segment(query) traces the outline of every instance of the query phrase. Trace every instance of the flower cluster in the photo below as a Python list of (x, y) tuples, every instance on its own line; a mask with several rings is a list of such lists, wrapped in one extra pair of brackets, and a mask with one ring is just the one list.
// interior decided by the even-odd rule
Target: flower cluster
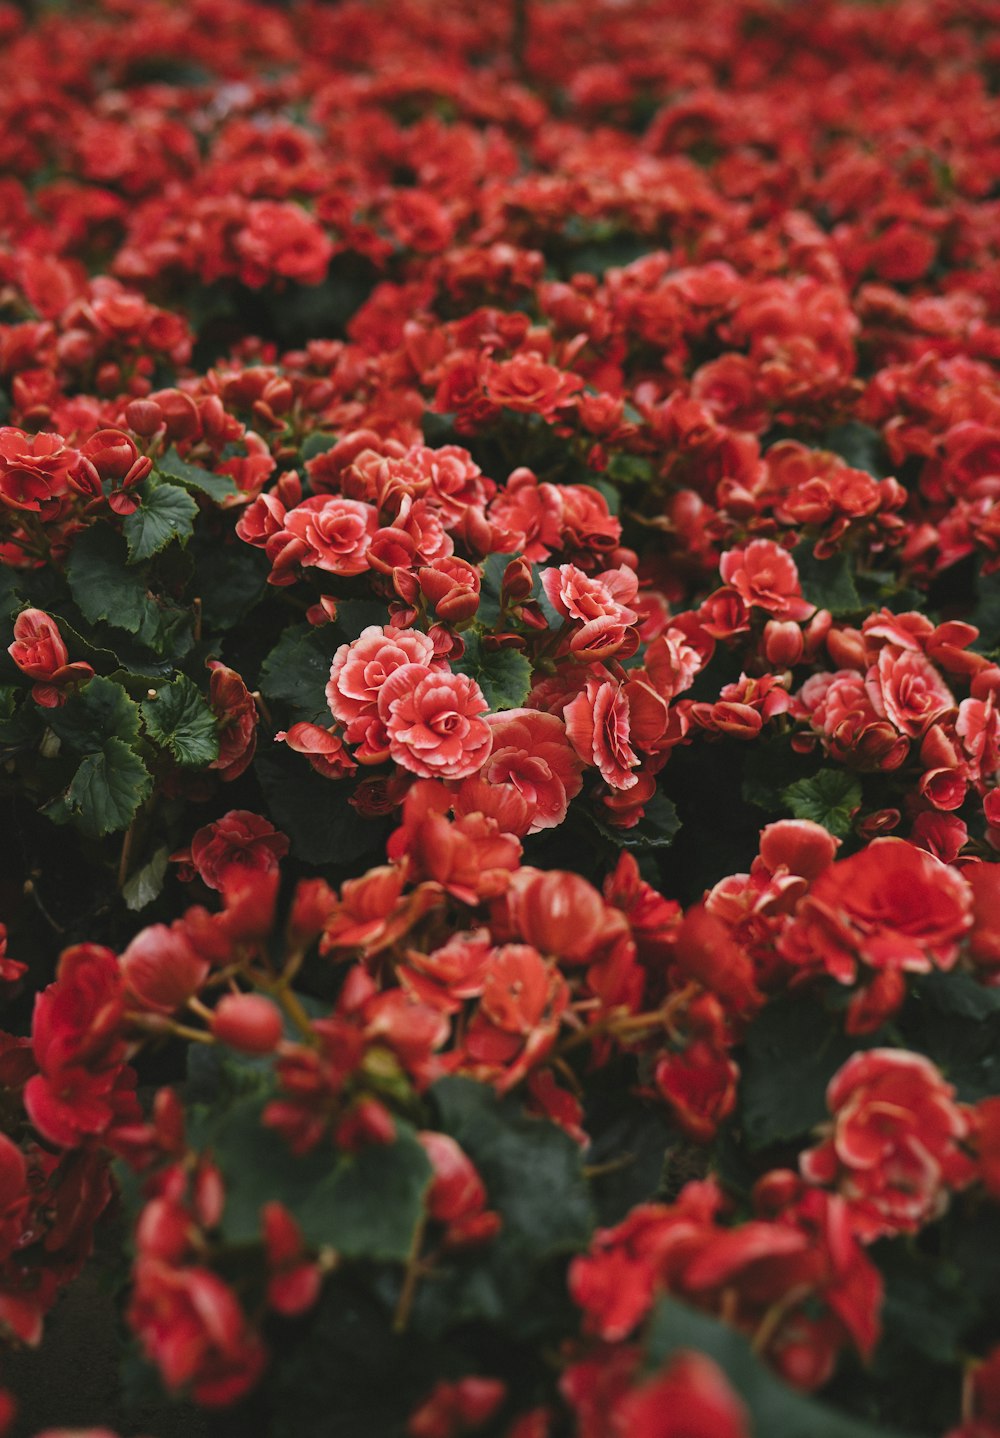
[[(996, 1249), (1000, 1236), (1000, 277), (996, 6), (989, 0), (831, 0), (806, 8), (755, 0), (434, 3), (353, 4), (91, 0), (74, 10), (0, 5), (0, 794), (7, 863), (0, 877), (0, 1346), (36, 1347), (58, 1294), (91, 1257), (99, 1222), (128, 1229), (122, 1324), (136, 1371), (229, 1424), (308, 1434), (330, 1409), (366, 1432), (495, 1438), (747, 1438), (774, 1430), (851, 1433), (862, 1413), (911, 1438), (1000, 1435)], [(12, 1428), (15, 1394), (0, 1391), (0, 1434)]]

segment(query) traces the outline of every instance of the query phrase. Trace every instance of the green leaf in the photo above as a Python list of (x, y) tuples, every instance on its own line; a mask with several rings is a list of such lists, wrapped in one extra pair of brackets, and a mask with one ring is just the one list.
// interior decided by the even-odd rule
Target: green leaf
[(157, 690), (155, 698), (148, 698), (141, 706), (142, 718), (150, 738), (171, 753), (178, 763), (186, 767), (205, 767), (219, 757), (218, 721), (195, 684), (187, 676), (181, 675), (174, 682), (163, 685)]
[(114, 738), (132, 746), (139, 734), (139, 708), (121, 685), (101, 676), (94, 676), (81, 691), (70, 696), (62, 707), (52, 710), (47, 717), (49, 726), (65, 744), (81, 753), (90, 753), (102, 750), (107, 739)]
[(36, 747), (52, 711), (42, 711), (40, 707), (27, 700), (24, 689), (19, 685), (0, 686), (0, 744), (15, 747)]
[(959, 1266), (936, 1255), (930, 1258), (909, 1245), (884, 1242), (871, 1251), (887, 1282), (882, 1316), (884, 1329), (896, 1343), (903, 1344), (923, 1357), (936, 1362), (960, 1363), (964, 1348), (964, 1334), (979, 1314), (979, 1305)]
[(977, 603), (967, 620), (981, 631), (979, 635), (971, 647), (981, 654), (992, 654), (1000, 645), (1000, 573), (996, 572), (985, 576), (980, 572), (977, 577), (976, 584)]
[(261, 1209), (266, 1202), (277, 1199), (287, 1207), (300, 1226), (307, 1245), (330, 1246), (345, 1258), (404, 1262), (410, 1251), (414, 1232), (424, 1213), (424, 1200), (432, 1170), (423, 1149), (407, 1126), (399, 1123), (397, 1140), (391, 1144), (366, 1146), (356, 1154), (339, 1154), (326, 1145), (303, 1157), (295, 1157), (277, 1132), (261, 1123), (266, 1097), (258, 1092), (234, 1102), (208, 1126), (197, 1141), (209, 1147), (224, 1176), (227, 1197), (221, 1225), (223, 1239), (237, 1245), (261, 1239)]
[(138, 636), (146, 643), (153, 643), (159, 629), (159, 611), (147, 591), (147, 578), (142, 572), (127, 567), (127, 552), (125, 540), (107, 525), (97, 524), (75, 537), (67, 569), (67, 577), (73, 598), (86, 619), (91, 623), (105, 621), (112, 626)]
[(157, 463), (156, 471), (163, 478), (176, 481), (186, 489), (205, 494), (214, 501), (219, 502), (238, 494), (238, 486), (230, 477), (215, 474), (181, 459), (173, 446)]
[(882, 436), (878, 430), (855, 420), (850, 420), (828, 430), (824, 440), (824, 447), (842, 458), (850, 467), (864, 471), (877, 478), (884, 478), (887, 472), (881, 460), (883, 445)]
[(983, 989), (980, 995), (975, 981), (957, 972), (923, 975), (916, 981), (900, 1019), (901, 1030), (909, 1047), (929, 1057), (956, 1087), (959, 1101), (976, 1102), (985, 1097), (1000, 1094), (1000, 1013), (993, 991)]
[(305, 623), (287, 629), (262, 666), (260, 677), (260, 690), (269, 701), (287, 704), (295, 721), (331, 722), (325, 692), (329, 680), (332, 658), (338, 643), (338, 636), (330, 625), (315, 627)]
[(198, 510), (197, 504), (183, 488), (173, 484), (163, 483), (151, 489), (147, 486), (143, 501), (138, 509), (124, 519), (123, 530), (128, 549), (128, 564), (134, 564), (146, 559), (176, 539), (184, 543), (190, 537)]
[(756, 741), (753, 745), (745, 746), (746, 752), (743, 765), (741, 791), (744, 801), (757, 807), (774, 816), (787, 814), (787, 806), (784, 797), (790, 775), (805, 769), (802, 778), (808, 777), (815, 771), (817, 760), (815, 755), (800, 756), (791, 747), (789, 737), (784, 735)]
[(855, 612), (864, 607), (855, 585), (850, 556), (844, 552), (827, 559), (817, 559), (813, 553), (813, 541), (807, 539), (800, 542), (792, 551), (792, 557), (797, 565), (803, 596), (819, 608), (830, 610), (834, 617)]
[(122, 896), (127, 908), (133, 912), (138, 912), (154, 901), (161, 893), (169, 864), (169, 851), (167, 845), (157, 849), (149, 861), (129, 878), (122, 888)]
[(333, 448), (337, 441), (337, 435), (320, 431), (314, 431), (305, 438), (302, 444), (300, 454), (303, 464)]
[(855, 1417), (839, 1413), (818, 1400), (804, 1396), (787, 1387), (765, 1367), (753, 1353), (747, 1340), (739, 1333), (720, 1322), (671, 1299), (663, 1299), (654, 1310), (647, 1337), (647, 1358), (651, 1365), (661, 1366), (681, 1351), (694, 1350), (708, 1355), (719, 1365), (750, 1411), (752, 1431), (762, 1438), (905, 1438), (898, 1430), (873, 1426)]
[(482, 566), (482, 575), (479, 604), (476, 616), (477, 623), (487, 630), (494, 630), (499, 623), (501, 611), (500, 597), (503, 576), (509, 564), (516, 555), (493, 553), (487, 558)]
[(486, 1186), (489, 1207), (500, 1212), (503, 1223), (499, 1234), (471, 1265), (460, 1261), (440, 1267), (434, 1282), (420, 1286), (415, 1311), (416, 1325), (425, 1331), (442, 1332), (466, 1321), (487, 1320), (527, 1338), (551, 1325), (565, 1300), (564, 1264), (569, 1256), (587, 1246), (594, 1222), (579, 1146), (561, 1129), (546, 1120), (523, 1116), (515, 1099), (499, 1100), (490, 1087), (464, 1078), (444, 1078), (430, 1090), (438, 1112), (437, 1127), (454, 1137), (476, 1166)]
[(337, 599), (337, 619), (331, 628), (331, 637), (336, 640), (333, 649), (344, 643), (354, 642), (365, 628), (373, 626), (385, 627), (389, 621), (387, 605), (378, 600), (356, 599)]
[(821, 769), (814, 777), (800, 779), (783, 791), (784, 802), (795, 818), (811, 820), (822, 825), (836, 837), (842, 838), (850, 833), (853, 814), (861, 805), (862, 791), (860, 780), (845, 769)]
[(82, 761), (65, 795), (47, 807), (46, 811), (55, 822), (74, 821), (85, 836), (95, 838), (126, 829), (139, 806), (151, 793), (152, 781), (143, 763), (123, 741), (110, 737), (100, 752), (88, 754)]
[(681, 826), (675, 805), (662, 791), (658, 790), (645, 806), (644, 816), (634, 825), (627, 828), (617, 827), (606, 822), (601, 816), (599, 806), (586, 801), (580, 801), (579, 809), (602, 836), (619, 849), (646, 850), (665, 848), (672, 843)]
[(228, 630), (238, 624), (266, 592), (270, 565), (263, 552), (231, 536), (226, 538), (196, 530), (186, 552), (194, 561), (194, 571), (187, 589), (188, 594), (201, 598), (205, 621), (215, 630)]
[(270, 749), (258, 750), (254, 768), (268, 803), (268, 813), (275, 824), (290, 837), (293, 856), (313, 865), (344, 864), (377, 849), (386, 837), (388, 822), (370, 818), (362, 821), (348, 802), (354, 788), (349, 782), (328, 780), (318, 775), (303, 756), (296, 754), (283, 745), (274, 745)]
[(940, 1013), (978, 1020), (988, 1020), (1000, 1013), (1000, 988), (986, 986), (967, 973), (957, 969), (948, 972), (934, 971), (916, 977), (912, 982), (912, 991), (916, 998), (928, 1001)]
[(493, 713), (522, 706), (531, 686), (531, 664), (525, 655), (515, 649), (484, 650), (479, 636), (471, 632), (464, 635), (466, 646), (463, 658), (452, 665), (455, 671), (467, 675), (478, 683)]
[(592, 1140), (586, 1152), (588, 1167), (598, 1171), (588, 1180), (601, 1226), (619, 1223), (635, 1205), (659, 1197), (668, 1151), (677, 1145), (677, 1133), (661, 1104), (623, 1099), (635, 1079), (628, 1064), (613, 1064), (588, 1078), (583, 1126)]
[(827, 1012), (815, 996), (804, 995), (771, 1000), (749, 1028), (742, 1060), (740, 1092), (743, 1130), (749, 1147), (756, 1149), (802, 1137), (827, 1118), (826, 1088), (833, 1075), (857, 1050), (877, 1045), (877, 1035), (845, 1037), (835, 1016)]

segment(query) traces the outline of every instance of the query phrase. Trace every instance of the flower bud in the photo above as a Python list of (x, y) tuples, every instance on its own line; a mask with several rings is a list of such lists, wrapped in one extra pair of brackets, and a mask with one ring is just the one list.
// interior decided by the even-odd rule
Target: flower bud
[(764, 649), (768, 663), (778, 669), (791, 668), (799, 662), (803, 654), (804, 646), (802, 631), (796, 622), (789, 620), (770, 620), (766, 625), (764, 631)]
[(212, 1021), (212, 1032), (217, 1039), (240, 1052), (251, 1054), (266, 1054), (273, 1051), (283, 1036), (283, 1023), (281, 1013), (269, 999), (257, 994), (226, 995), (217, 1006)]

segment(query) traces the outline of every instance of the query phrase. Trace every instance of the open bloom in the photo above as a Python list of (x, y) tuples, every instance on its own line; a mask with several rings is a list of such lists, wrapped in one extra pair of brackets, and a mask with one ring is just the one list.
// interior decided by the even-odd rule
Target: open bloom
[(410, 664), (397, 669), (380, 689), (377, 711), (386, 728), (391, 756), (402, 767), (425, 778), (461, 779), (480, 770), (489, 755), (493, 741), (492, 730), (481, 716), (489, 709), (478, 683), (465, 675), (433, 670), (424, 665)]
[(960, 1147), (970, 1130), (969, 1116), (935, 1065), (921, 1055), (892, 1049), (874, 1049), (854, 1054), (833, 1077), (826, 1093), (832, 1118), (819, 1145), (803, 1154), (800, 1163), (803, 1176), (812, 1183), (836, 1186), (850, 1207), (854, 1231), (864, 1239), (915, 1231), (945, 1211), (950, 1191), (970, 1183), (974, 1165)]

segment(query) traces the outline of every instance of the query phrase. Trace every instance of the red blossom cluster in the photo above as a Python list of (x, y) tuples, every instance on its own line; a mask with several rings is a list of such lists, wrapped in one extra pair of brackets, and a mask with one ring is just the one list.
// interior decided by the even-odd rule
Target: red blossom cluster
[[(0, 603), (8, 628), (0, 687), (0, 795), (13, 852), (0, 884), (0, 996), (12, 1015), (0, 1037), (0, 1343), (31, 1347), (119, 1199), (134, 1243), (123, 1318), (168, 1393), (213, 1410), (249, 1401), (295, 1415), (282, 1367), (299, 1337), (319, 1333), (343, 1384), (370, 1328), (384, 1334), (400, 1390), (389, 1426), (414, 1438), (761, 1438), (770, 1410), (739, 1365), (663, 1339), (664, 1313), (734, 1330), (786, 1387), (956, 1438), (1000, 1435), (999, 1282), (974, 1277), (962, 1231), (999, 1238), (1000, 1082), (992, 1068), (1000, 970), (1000, 61), (995, 0), (826, 0), (805, 8), (758, 0), (588, 0), (370, 3), (96, 0), (74, 12), (0, 4)], [(941, 1421), (880, 1392), (886, 1328), (911, 1291), (933, 1308), (936, 1265), (971, 1281), (933, 1333), (900, 1323), (914, 1354), (945, 1369), (954, 1389)], [(567, 1239), (546, 1230), (544, 1185), (566, 1182), (590, 1217)], [(0, 1434), (13, 1428), (13, 1398), (0, 1390)], [(626, 1135), (607, 1140), (609, 1090)], [(537, 1178), (523, 1152), (547, 1141)]]

